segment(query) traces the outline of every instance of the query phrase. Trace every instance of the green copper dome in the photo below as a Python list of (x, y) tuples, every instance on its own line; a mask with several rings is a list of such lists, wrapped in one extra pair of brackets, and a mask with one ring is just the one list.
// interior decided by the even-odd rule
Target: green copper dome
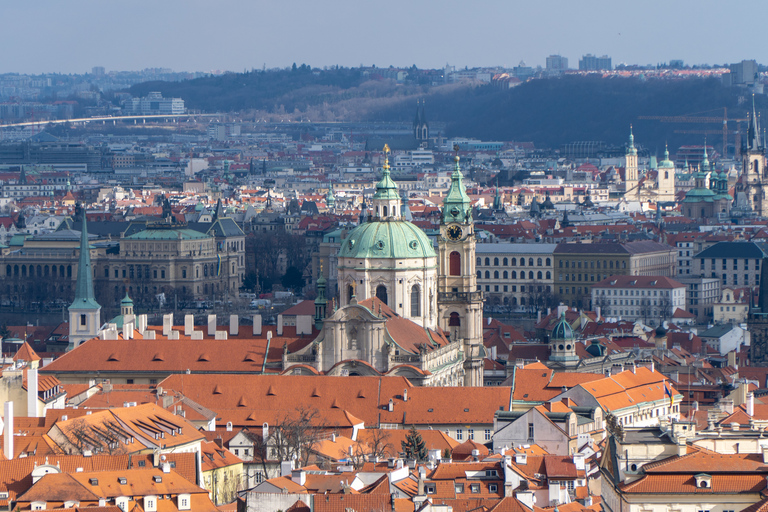
[(551, 339), (556, 340), (571, 340), (575, 338), (573, 329), (567, 321), (565, 316), (565, 312), (563, 312), (558, 322), (553, 329), (551, 336)]
[(428, 258), (437, 257), (434, 248), (430, 240), (421, 229), (407, 221), (395, 220), (388, 220), (363, 223), (350, 232), (348, 236), (342, 242), (339, 254), (340, 258)]
[(658, 167), (661, 168), (674, 168), (674, 166), (673, 162), (669, 160), (669, 155), (668, 148), (665, 147), (664, 158), (659, 164)]

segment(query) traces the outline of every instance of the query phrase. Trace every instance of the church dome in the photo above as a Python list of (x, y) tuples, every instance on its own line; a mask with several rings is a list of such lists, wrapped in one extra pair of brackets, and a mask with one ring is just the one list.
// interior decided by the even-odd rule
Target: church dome
[(344, 258), (435, 258), (436, 254), (432, 242), (421, 229), (409, 222), (398, 220), (388, 220), (363, 223), (350, 232), (341, 245), (339, 257)]
[(575, 338), (574, 334), (573, 329), (566, 319), (564, 311), (558, 322), (553, 329), (551, 336), (551, 339), (555, 340), (570, 340)]

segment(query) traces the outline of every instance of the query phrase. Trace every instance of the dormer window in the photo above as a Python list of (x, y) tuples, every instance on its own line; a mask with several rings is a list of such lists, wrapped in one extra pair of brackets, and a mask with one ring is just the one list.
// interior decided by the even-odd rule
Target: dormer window
[(711, 488), (711, 475), (705, 473), (702, 473), (694, 475), (696, 482), (696, 487), (700, 489), (707, 489)]

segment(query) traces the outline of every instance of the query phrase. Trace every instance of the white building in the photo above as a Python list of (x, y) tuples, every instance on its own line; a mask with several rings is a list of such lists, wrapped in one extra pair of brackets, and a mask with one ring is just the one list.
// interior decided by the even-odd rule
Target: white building
[(139, 98), (131, 98), (123, 102), (123, 110), (125, 114), (129, 114), (140, 115), (144, 114), (151, 115), (180, 115), (185, 113), (185, 107), (184, 100), (180, 98), (164, 98), (160, 92), (150, 92), (147, 97)]
[(678, 308), (685, 310), (686, 300), (686, 285), (667, 277), (661, 276), (642, 276), (619, 275), (612, 276), (597, 283), (592, 287), (592, 307), (600, 307), (603, 316), (620, 317), (625, 320), (634, 321), (640, 320), (649, 325), (671, 317)]

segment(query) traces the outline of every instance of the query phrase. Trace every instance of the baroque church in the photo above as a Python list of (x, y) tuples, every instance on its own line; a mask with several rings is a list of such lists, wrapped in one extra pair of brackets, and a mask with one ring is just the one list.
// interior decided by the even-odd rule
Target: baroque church
[(654, 177), (653, 172), (648, 172), (643, 178), (639, 174), (637, 149), (634, 144), (634, 136), (630, 125), (630, 135), (625, 155), (624, 198), (628, 201), (650, 202), (654, 203), (675, 202), (675, 187), (674, 183), (675, 169), (674, 163), (669, 160), (669, 152), (665, 149), (665, 157), (659, 164)]
[(389, 147), (385, 146), (383, 173), (371, 201), (371, 214), (342, 241), (338, 257), (339, 307), (333, 311), (326, 311), (325, 280), (319, 279), (315, 320), (320, 333), (313, 342), (290, 354), (286, 347), (283, 357), (283, 372), (295, 374), (364, 375), (392, 375), (408, 377), (414, 384), (429, 386), (482, 386), (484, 352), (482, 342), (482, 292), (477, 290), (475, 260), (475, 237), (471, 203), (465, 189), (457, 155), (449, 190), (443, 202), (437, 252), (425, 232), (403, 218), (403, 207), (396, 183), (390, 178)]

